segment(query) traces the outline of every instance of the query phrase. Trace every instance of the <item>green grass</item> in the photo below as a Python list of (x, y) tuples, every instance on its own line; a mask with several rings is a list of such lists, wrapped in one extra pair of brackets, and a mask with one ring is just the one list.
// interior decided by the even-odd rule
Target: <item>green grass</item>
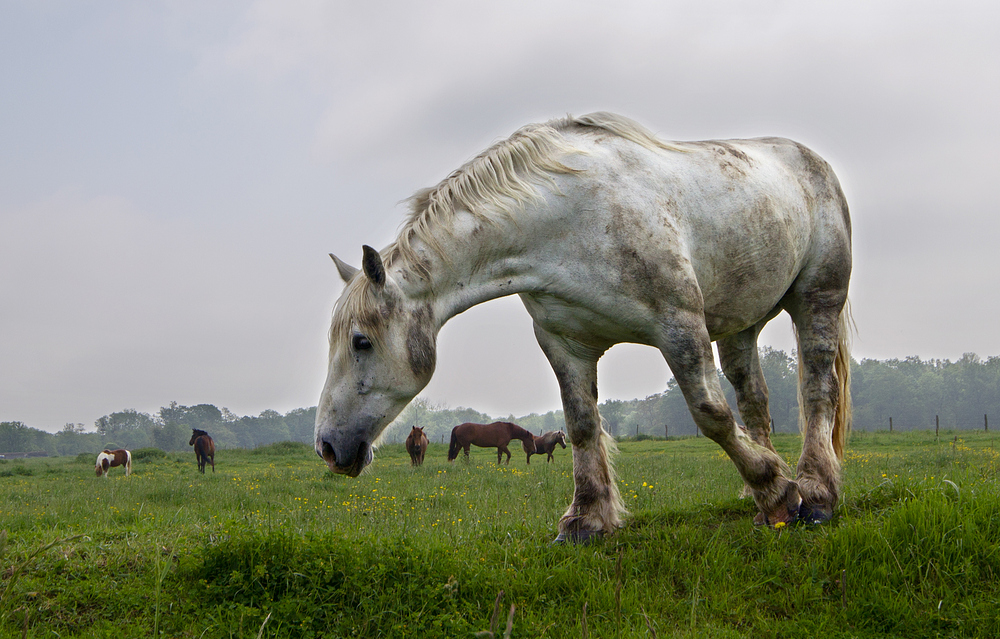
[[(253, 451), (219, 450), (216, 473), (198, 474), (193, 453), (145, 456), (135, 461), (130, 479), (117, 467), (107, 479), (94, 477), (92, 458), (46, 458), (0, 463), (0, 574), (0, 637), (471, 637), (492, 627), (502, 635), (513, 604), (513, 637), (583, 637), (612, 637), (972, 637), (1000, 636), (1000, 498), (997, 482), (998, 455), (990, 433), (905, 433), (855, 433), (844, 466), (843, 499), (830, 525), (772, 530), (752, 527), (753, 504), (737, 497), (741, 483), (731, 463), (706, 438), (621, 442), (617, 466), (622, 494), (633, 515), (628, 526), (609, 539), (587, 547), (550, 546), (556, 523), (572, 496), (571, 451), (558, 450), (553, 464), (515, 454), (509, 467), (497, 467), (491, 450), (475, 449), (471, 464), (446, 462), (446, 446), (432, 444), (423, 468), (412, 468), (401, 445), (381, 449), (372, 467), (356, 480), (330, 474), (307, 445), (282, 443)], [(798, 456), (799, 437), (779, 434), (774, 445), (791, 462)]]

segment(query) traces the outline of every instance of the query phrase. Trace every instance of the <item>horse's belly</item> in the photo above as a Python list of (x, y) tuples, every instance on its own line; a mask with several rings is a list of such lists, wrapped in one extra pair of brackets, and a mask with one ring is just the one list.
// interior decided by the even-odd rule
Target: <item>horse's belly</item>
[[(605, 289), (605, 294), (595, 294), (584, 299), (569, 300), (557, 295), (536, 293), (521, 295), (523, 303), (536, 324), (550, 333), (571, 338), (577, 342), (603, 350), (614, 344), (626, 342), (653, 344), (657, 321), (648, 307), (633, 300), (610, 294)], [(595, 291), (600, 291), (600, 287), (595, 287)]]

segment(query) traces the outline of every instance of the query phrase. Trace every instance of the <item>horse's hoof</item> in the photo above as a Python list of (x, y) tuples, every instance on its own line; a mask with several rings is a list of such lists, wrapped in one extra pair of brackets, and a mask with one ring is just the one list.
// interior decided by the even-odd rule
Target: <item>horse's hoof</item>
[(604, 535), (603, 531), (576, 530), (568, 533), (562, 532), (553, 540), (552, 545), (559, 545), (567, 543), (571, 543), (574, 545), (589, 545), (597, 540), (602, 539)]
[(799, 508), (798, 521), (807, 524), (820, 524), (828, 522), (833, 517), (832, 507), (824, 504), (807, 504), (803, 503)]
[(794, 483), (790, 483), (785, 496), (785, 500), (784, 504), (780, 505), (772, 512), (768, 513), (761, 511), (757, 513), (753, 520), (754, 525), (760, 526), (765, 525), (772, 527), (779, 527), (792, 524), (799, 520), (801, 510), (803, 506), (803, 503), (797, 487)]

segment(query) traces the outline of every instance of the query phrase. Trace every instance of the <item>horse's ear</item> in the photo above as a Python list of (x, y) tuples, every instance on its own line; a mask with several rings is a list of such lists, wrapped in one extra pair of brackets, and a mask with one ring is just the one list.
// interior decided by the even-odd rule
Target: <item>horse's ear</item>
[(331, 253), (328, 255), (330, 255), (336, 266), (340, 276), (345, 283), (352, 279), (359, 269), (356, 268), (344, 262)]
[(379, 287), (383, 286), (386, 280), (386, 276), (384, 266), (378, 251), (367, 245), (363, 245), (363, 269), (365, 274), (373, 284)]

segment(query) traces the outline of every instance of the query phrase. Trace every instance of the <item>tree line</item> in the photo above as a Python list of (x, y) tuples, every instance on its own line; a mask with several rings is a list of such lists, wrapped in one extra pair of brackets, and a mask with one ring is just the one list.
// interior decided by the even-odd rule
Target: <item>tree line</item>
[[(937, 423), (947, 429), (983, 429), (985, 416), (995, 417), (995, 428), (1000, 429), (1000, 355), (983, 360), (972, 352), (955, 361), (917, 358), (852, 361), (853, 428), (860, 431), (889, 430), (891, 417), (893, 430), (933, 429)], [(172, 402), (153, 415), (128, 408), (99, 418), (90, 432), (83, 424), (67, 424), (58, 433), (49, 433), (18, 422), (0, 422), (0, 452), (44, 451), (51, 455), (71, 455), (120, 447), (134, 449), (152, 446), (166, 451), (187, 450), (192, 427), (209, 431), (219, 448), (251, 448), (279, 441), (312, 442), (316, 407), (295, 409), (283, 415), (270, 409), (257, 416), (237, 416), (227, 409), (208, 404), (185, 406)], [(609, 432), (616, 437), (653, 436), (694, 436), (696, 429), (679, 388), (671, 378), (664, 392), (635, 400), (606, 400), (598, 406)], [(446, 408), (417, 397), (384, 432), (382, 441), (402, 443), (412, 426), (423, 427), (431, 442), (447, 442), (453, 426), (465, 422), (512, 421), (537, 434), (564, 428), (562, 410), (519, 416), (493, 417), (470, 408)], [(759, 356), (768, 387), (774, 432), (798, 432), (797, 363), (795, 354), (762, 346)], [(720, 371), (718, 377), (736, 416), (735, 393)]]
[(188, 450), (192, 428), (208, 431), (219, 448), (251, 448), (280, 441), (312, 442), (316, 407), (295, 409), (283, 415), (273, 410), (266, 410), (257, 416), (237, 416), (227, 409), (208, 404), (185, 406), (172, 402), (153, 415), (128, 408), (97, 419), (92, 432), (82, 424), (67, 423), (57, 434), (30, 427), (21, 422), (0, 422), (0, 453), (13, 452), (44, 451), (51, 455), (74, 455), (84, 452), (96, 452), (108, 448), (127, 448), (131, 450), (152, 447), (167, 451)]

